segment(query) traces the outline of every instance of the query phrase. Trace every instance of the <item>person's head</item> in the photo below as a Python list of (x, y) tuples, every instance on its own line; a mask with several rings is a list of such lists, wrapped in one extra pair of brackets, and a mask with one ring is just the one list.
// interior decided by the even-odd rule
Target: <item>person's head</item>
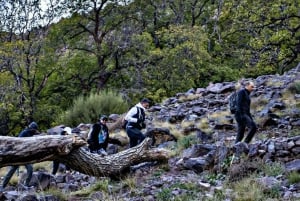
[(100, 118), (100, 122), (105, 124), (108, 120), (108, 117), (105, 115), (101, 115)]
[(143, 98), (140, 102), (143, 107), (147, 109), (150, 107), (150, 102), (152, 102), (148, 99), (147, 98)]
[(253, 82), (251, 81), (249, 81), (245, 83), (245, 87), (247, 91), (248, 90), (250, 92), (252, 92), (254, 90), (255, 86)]
[(36, 122), (31, 122), (28, 127), (30, 129), (38, 130), (38, 126)]

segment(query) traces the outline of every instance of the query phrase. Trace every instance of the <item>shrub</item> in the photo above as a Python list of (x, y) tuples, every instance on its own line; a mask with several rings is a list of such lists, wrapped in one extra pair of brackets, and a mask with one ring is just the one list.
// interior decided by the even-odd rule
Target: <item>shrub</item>
[(195, 135), (191, 134), (192, 135), (185, 136), (179, 139), (177, 143), (178, 151), (184, 150), (185, 149), (196, 143), (197, 140)]
[(232, 199), (238, 201), (248, 200), (249, 201), (264, 200), (264, 195), (263, 190), (260, 185), (256, 182), (255, 182), (254, 178), (248, 177), (250, 178), (245, 178), (238, 182), (234, 183), (233, 182), (232, 188), (235, 193), (231, 195)]
[(113, 113), (120, 114), (125, 113), (128, 109), (128, 105), (122, 98), (120, 94), (115, 93), (111, 91), (101, 91), (103, 92), (91, 94), (87, 97), (79, 96), (74, 102), (72, 107), (63, 114), (61, 116), (56, 124), (60, 124), (62, 123), (66, 125), (72, 126), (76, 126), (80, 123), (91, 123), (97, 121), (99, 115), (103, 114), (108, 115)]
[(64, 201), (68, 200), (68, 196), (64, 193), (58, 189), (53, 188), (49, 188), (48, 190), (43, 191), (42, 190), (40, 194), (44, 196), (49, 195), (51, 195), (57, 199), (57, 200)]
[(270, 164), (268, 163), (264, 163), (260, 165), (262, 165), (262, 169), (263, 173), (264, 173), (268, 176), (276, 176), (284, 174), (285, 169), (282, 163), (276, 162)]
[(297, 171), (293, 171), (289, 173), (287, 179), (288, 177), (288, 180), (289, 184), (293, 184), (298, 183), (300, 182), (300, 173), (296, 172)]
[(299, 81), (297, 82), (292, 83), (288, 88), (289, 90), (290, 91), (295, 94), (300, 94), (300, 82)]
[(167, 201), (171, 200), (172, 196), (172, 192), (171, 189), (167, 188), (165, 188), (161, 189), (161, 191), (156, 195), (157, 199), (158, 200), (163, 201)]

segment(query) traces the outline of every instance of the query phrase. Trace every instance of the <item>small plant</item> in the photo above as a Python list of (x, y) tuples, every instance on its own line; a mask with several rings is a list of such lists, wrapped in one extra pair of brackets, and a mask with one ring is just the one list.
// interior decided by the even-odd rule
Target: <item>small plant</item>
[(160, 177), (163, 173), (164, 171), (160, 169), (155, 171), (154, 170), (153, 175), (155, 177)]
[(255, 183), (255, 179), (251, 177), (247, 178), (245, 178), (235, 183), (233, 183), (231, 188), (232, 188), (235, 193), (230, 196), (233, 199), (231, 200), (240, 201), (246, 201), (244, 200), (250, 201), (265, 200), (264, 197), (263, 189), (261, 187), (256, 181)]
[(195, 183), (176, 183), (172, 185), (172, 188), (176, 188), (188, 190), (190, 191), (199, 190), (199, 188), (197, 184)]
[(300, 173), (296, 172), (297, 171), (293, 171), (289, 173), (287, 177), (288, 179), (289, 184), (293, 184), (298, 183), (300, 182)]
[(270, 176), (276, 176), (284, 174), (285, 170), (285, 169), (282, 163), (278, 162), (274, 162), (272, 163), (265, 163), (261, 164), (262, 166), (262, 171), (265, 175)]
[(185, 136), (179, 139), (177, 143), (177, 148), (178, 146), (179, 151), (182, 150), (189, 148), (191, 145), (196, 144), (197, 138), (196, 140), (196, 136), (191, 134), (192, 135)]
[(288, 87), (289, 91), (295, 94), (300, 94), (300, 82), (299, 81), (297, 82), (292, 83), (292, 84)]
[(208, 174), (206, 177), (208, 183), (210, 183), (212, 185), (216, 185), (218, 180), (223, 180), (225, 179), (225, 175), (221, 174)]
[(136, 181), (134, 177), (127, 177), (123, 180), (122, 181), (123, 187), (130, 188), (128, 189), (132, 192), (134, 192), (137, 186), (137, 185)]
[(56, 198), (56, 200), (65, 201), (69, 200), (68, 199), (67, 195), (60, 190), (58, 190), (60, 189), (50, 188), (46, 190), (41, 192), (40, 195), (44, 196), (49, 195), (50, 195)]
[(171, 200), (172, 197), (172, 193), (171, 189), (167, 188), (163, 188), (158, 194), (157, 192), (156, 198), (157, 196), (157, 200), (162, 201), (167, 201)]
[(300, 134), (300, 129), (292, 129), (294, 130), (290, 130), (289, 134), (288, 132), (288, 137), (292, 137), (297, 136)]
[(104, 180), (99, 180), (98, 182), (93, 185), (92, 184), (91, 191), (99, 191), (108, 192), (109, 186), (109, 180), (107, 179), (102, 179)]
[(269, 189), (265, 189), (264, 192), (265, 196), (271, 198), (280, 198), (280, 193), (281, 195), (280, 190), (280, 185), (277, 185), (273, 186), (273, 187)]

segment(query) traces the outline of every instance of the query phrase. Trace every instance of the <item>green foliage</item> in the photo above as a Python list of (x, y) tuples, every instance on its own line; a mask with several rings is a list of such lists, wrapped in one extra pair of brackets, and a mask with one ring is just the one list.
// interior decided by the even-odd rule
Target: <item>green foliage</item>
[(192, 135), (185, 136), (181, 138), (177, 141), (177, 147), (179, 151), (184, 150), (182, 149), (186, 149), (190, 147), (194, 144), (196, 144), (197, 139), (196, 136), (191, 134)]
[(300, 182), (300, 173), (296, 172), (297, 171), (293, 171), (289, 173), (287, 177), (289, 184), (295, 184)]
[(268, 176), (276, 176), (284, 174), (285, 170), (285, 168), (283, 164), (279, 162), (275, 162), (271, 163), (263, 163), (261, 168), (262, 168), (263, 173)]
[(236, 183), (233, 183), (231, 188), (232, 188), (235, 193), (231, 195), (232, 199), (238, 201), (242, 201), (246, 200), (251, 201), (261, 201), (265, 200), (263, 189), (258, 183), (253, 180), (255, 179), (251, 177), (249, 178), (245, 178), (242, 180)]
[(43, 196), (45, 196), (50, 195), (54, 197), (52, 198), (62, 201), (66, 201), (68, 200), (68, 196), (65, 193), (58, 189), (52, 188), (47, 189), (49, 190), (45, 190), (39, 193), (40, 194)]
[(212, 185), (216, 185), (218, 180), (223, 180), (225, 179), (225, 175), (221, 174), (217, 174), (214, 173), (206, 175), (206, 178), (207, 182), (211, 184)]
[(74, 101), (73, 106), (62, 115), (57, 123), (61, 123), (72, 126), (76, 126), (80, 123), (92, 123), (98, 120), (100, 115), (107, 115), (115, 113), (118, 114), (122, 114), (128, 110), (128, 106), (126, 102), (122, 99), (121, 95), (118, 94), (112, 91), (103, 91), (99, 93), (92, 93), (87, 97), (80, 96)]
[(300, 130), (300, 129), (296, 128), (291, 130), (290, 130), (288, 134), (289, 137), (292, 137), (299, 136)]
[(245, 72), (249, 76), (256, 76), (264, 74), (270, 74), (276, 72), (281, 73), (288, 69), (297, 65), (297, 56), (299, 51), (297, 51), (297, 44), (295, 35), (299, 35), (298, 28), (299, 20), (296, 16), (299, 9), (296, 9), (298, 5), (295, 1), (291, 0), (285, 1), (278, 1), (267, 2), (263, 0), (253, 1), (241, 0), (243, 1), (227, 1), (222, 8), (223, 11), (220, 17), (221, 23), (220, 25), (224, 35), (225, 47), (231, 46), (228, 49), (230, 53), (239, 51), (242, 59), (242, 65), (247, 68)]
[(288, 87), (288, 89), (289, 91), (294, 94), (300, 94), (300, 82), (298, 81), (293, 83)]
[[(164, 0), (148, 1), (135, 0), (128, 4), (122, 4), (118, 1), (109, 1), (103, 6), (85, 1), (58, 1), (54, 10), (46, 14), (40, 12), (36, 3), (34, 11), (29, 5), (11, 7), (16, 8), (0, 14), (3, 20), (0, 41), (1, 68), (0, 77), (1, 104), (0, 108), (1, 126), (1, 134), (16, 133), (33, 119), (41, 123), (41, 128), (47, 128), (57, 122), (56, 115), (69, 108), (77, 96), (87, 97), (90, 93), (108, 88), (119, 90), (128, 101), (135, 104), (141, 97), (146, 96), (158, 102), (179, 92), (183, 92), (191, 88), (204, 87), (211, 82), (220, 82), (236, 80), (241, 77), (254, 77), (277, 72), (281, 73), (297, 65), (299, 56), (298, 44), (299, 34), (298, 2), (293, 0), (282, 1), (278, 0), (265, 2), (265, 0), (251, 1), (246, 0), (236, 1), (162, 1)], [(37, 14), (33, 16), (46, 17), (51, 22), (53, 16), (59, 16), (67, 10), (71, 15), (45, 27), (34, 27), (39, 23), (29, 15), (11, 20), (8, 13), (26, 13), (26, 9)], [(23, 33), (9, 32), (16, 30), (21, 31), (21, 24), (28, 24)], [(299, 86), (296, 82), (294, 92), (299, 93)], [(19, 2), (10, 1), (6, 4), (19, 5)], [(85, 118), (86, 114), (76, 114), (81, 118)]]
[(104, 192), (108, 192), (109, 184), (109, 180), (107, 179), (102, 179), (100, 180), (96, 183), (92, 185), (90, 190), (92, 191), (90, 192), (100, 191)]
[(167, 188), (163, 188), (158, 194), (157, 192), (156, 198), (157, 196), (157, 200), (162, 201), (167, 201), (172, 200), (170, 199), (174, 196), (172, 196), (172, 192), (171, 189)]

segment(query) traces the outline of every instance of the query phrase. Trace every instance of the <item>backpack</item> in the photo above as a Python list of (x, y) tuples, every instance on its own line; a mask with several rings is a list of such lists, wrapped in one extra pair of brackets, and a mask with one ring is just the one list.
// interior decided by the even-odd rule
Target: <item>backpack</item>
[(238, 92), (236, 91), (232, 93), (229, 98), (229, 107), (231, 114), (235, 114), (235, 113), (237, 110), (237, 100)]
[(122, 129), (126, 129), (126, 127), (128, 123), (128, 122), (129, 121), (125, 120), (125, 116), (122, 120), (122, 126), (121, 124)]

